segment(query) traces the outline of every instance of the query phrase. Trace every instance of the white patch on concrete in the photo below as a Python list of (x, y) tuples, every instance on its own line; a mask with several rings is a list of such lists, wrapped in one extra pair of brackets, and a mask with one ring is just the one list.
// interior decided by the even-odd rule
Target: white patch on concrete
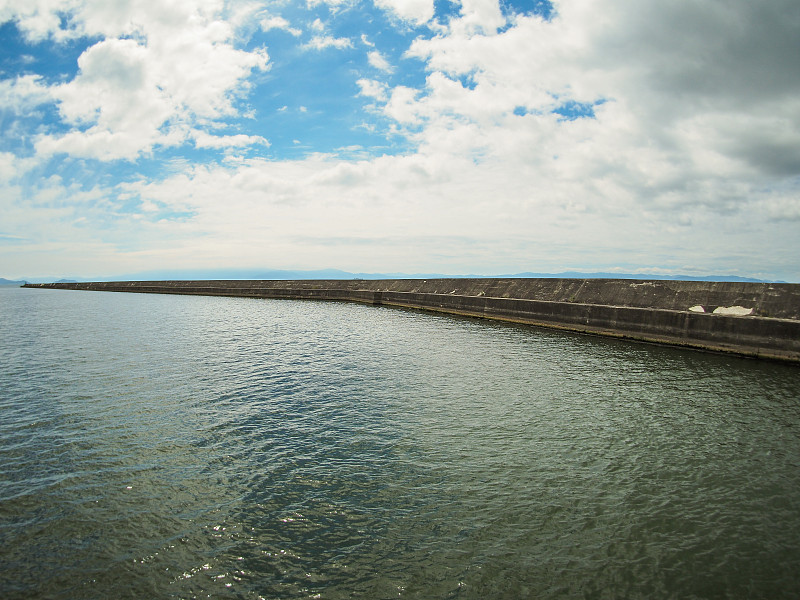
[(704, 313), (705, 311), (704, 307), (700, 305), (696, 305), (691, 307), (687, 310), (694, 312), (700, 313)]
[(723, 307), (721, 306), (716, 308), (713, 312), (713, 314), (727, 315), (734, 316), (746, 316), (752, 314), (753, 310), (740, 306)]

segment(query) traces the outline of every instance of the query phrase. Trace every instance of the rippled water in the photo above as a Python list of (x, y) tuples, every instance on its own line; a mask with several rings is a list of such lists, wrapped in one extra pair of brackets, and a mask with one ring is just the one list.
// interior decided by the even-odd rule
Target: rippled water
[(353, 304), (17, 289), (0, 289), (0, 595), (4, 598), (522, 598), (724, 598), (795, 598), (800, 592), (800, 371), (794, 366), (574, 335), (527, 327)]

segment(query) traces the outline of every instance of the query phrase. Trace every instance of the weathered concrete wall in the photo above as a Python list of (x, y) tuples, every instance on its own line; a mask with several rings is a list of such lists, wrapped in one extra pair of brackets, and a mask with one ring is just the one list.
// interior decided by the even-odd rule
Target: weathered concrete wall
[(525, 323), (589, 333), (800, 362), (800, 285), (788, 284), (587, 279), (439, 279), (423, 280), (399, 280), (192, 281), (63, 283), (31, 285), (27, 287), (156, 293), (240, 296), (249, 297), (351, 301), (405, 307)]

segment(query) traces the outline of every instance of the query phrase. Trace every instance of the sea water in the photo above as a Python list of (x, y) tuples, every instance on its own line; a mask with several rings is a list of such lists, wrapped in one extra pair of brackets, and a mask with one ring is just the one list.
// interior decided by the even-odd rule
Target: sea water
[(794, 598), (800, 594), (800, 367), (436, 314), (343, 303), (0, 288), (0, 598)]

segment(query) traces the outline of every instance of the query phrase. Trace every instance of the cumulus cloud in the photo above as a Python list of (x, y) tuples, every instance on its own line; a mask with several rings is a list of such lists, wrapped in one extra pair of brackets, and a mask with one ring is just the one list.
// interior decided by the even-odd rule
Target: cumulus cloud
[(350, 4), (353, 0), (307, 0), (307, 7), (312, 8), (321, 5), (327, 5), (331, 9), (335, 11), (339, 9), (343, 6)]
[[(242, 256), (268, 256), (271, 264), (387, 271), (501, 272), (652, 268), (652, 272), (706, 274), (710, 271), (800, 279), (797, 265), (800, 194), (800, 70), (800, 29), (794, 0), (670, 3), (657, 0), (554, 0), (551, 17), (511, 13), (495, 0), (463, 0), (450, 20), (435, 24), (430, 0), (379, 0), (377, 5), (401, 21), (403, 32), (425, 24), (407, 50), (405, 63), (424, 64), (424, 77), (385, 77), (392, 85), (364, 75), (391, 72), (381, 37), (361, 35), (368, 59), (350, 72), (370, 116), (381, 109), (386, 136), (408, 150), (390, 156), (377, 149), (354, 160), (314, 153), (301, 160), (234, 159), (216, 164), (185, 165), (164, 178), (123, 183), (102, 191), (108, 213), (117, 215), (113, 198), (141, 204), (141, 213), (109, 223), (96, 211), (85, 214), (124, 239), (156, 240), (140, 254), (142, 262), (160, 254), (181, 265), (209, 259), (225, 266), (242, 266)], [(0, 82), (0, 95), (15, 111), (54, 99), (69, 132), (38, 137), (37, 148), (43, 155), (64, 152), (83, 157), (134, 158), (160, 146), (194, 143), (194, 147), (228, 149), (269, 143), (258, 135), (216, 135), (215, 122), (237, 113), (237, 102), (253, 73), (269, 67), (266, 51), (245, 52), (233, 46), (234, 29), (221, 18), (221, 3), (137, 3), (155, 12), (138, 22), (126, 8), (108, 15), (99, 0), (91, 16), (65, 2), (32, 0), (16, 13), (21, 28), (33, 39), (68, 37), (92, 31), (101, 38), (81, 56), (78, 75), (71, 81), (49, 87), (33, 75)], [(311, 49), (352, 48), (351, 38), (333, 36), (319, 18), (311, 26)], [(10, 178), (20, 164), (0, 154), (0, 174)], [(264, 18), (261, 30), (290, 27), (287, 21)], [(17, 198), (16, 183), (7, 184), (4, 196)], [(69, 195), (52, 183), (49, 193), (60, 198)], [(287, 117), (292, 111), (272, 107), (269, 114)], [(70, 18), (54, 20), (57, 5)]]
[(306, 47), (316, 50), (321, 50), (332, 47), (332, 48), (341, 49), (349, 48), (353, 46), (352, 41), (348, 38), (337, 38), (327, 35), (315, 36), (307, 43)]
[[(443, 140), (459, 138), (461, 131), (477, 131), (473, 139), (491, 150), (488, 156), (510, 160), (538, 161), (543, 167), (575, 180), (601, 174), (608, 184), (655, 206), (674, 206), (675, 202), (702, 203), (722, 212), (747, 204), (747, 186), (740, 186), (733, 201), (729, 195), (708, 192), (730, 188), (731, 178), (740, 183), (799, 174), (800, 120), (796, 98), (800, 97), (800, 65), (786, 58), (800, 53), (800, 30), (789, 1), (764, 4), (699, 2), (688, 5), (627, 0), (608, 3), (554, 1), (555, 17), (549, 21), (533, 16), (516, 16), (504, 32), (497, 33), (500, 21), (490, 2), (463, 3), (460, 17), (453, 19), (445, 32), (430, 39), (417, 38), (407, 54), (425, 60), (431, 72), (423, 89), (394, 88), (385, 112), (401, 124), (429, 124), (419, 137), (420, 143), (440, 147)], [(594, 106), (592, 118), (566, 122), (556, 112), (566, 103)], [(598, 202), (617, 202), (593, 189), (584, 194)], [(516, 148), (521, 154), (507, 152), (503, 149)]]
[(291, 27), (291, 24), (285, 18), (277, 16), (264, 17), (260, 22), (261, 29), (266, 32), (275, 29), (284, 30), (296, 37), (302, 34), (302, 30)]
[(366, 79), (359, 79), (357, 83), (360, 89), (360, 95), (372, 98), (381, 101), (386, 100), (386, 85), (378, 81)]
[(258, 145), (269, 146), (269, 142), (264, 138), (260, 136), (252, 136), (243, 134), (231, 135), (212, 135), (202, 131), (196, 131), (192, 134), (197, 148), (227, 148), (244, 147)]
[[(322, 259), (347, 267), (358, 254), (358, 264), (368, 269), (425, 269), (434, 253), (438, 264), (453, 272), (470, 272), (471, 265), (482, 264), (481, 270), (500, 273), (519, 265), (520, 257), (544, 270), (621, 264), (620, 258), (641, 266), (643, 259), (670, 272), (702, 271), (702, 265), (692, 261), (698, 254), (713, 257), (717, 265), (731, 266), (746, 253), (751, 268), (768, 267), (772, 258), (758, 254), (760, 246), (771, 243), (772, 253), (786, 253), (793, 224), (782, 222), (741, 239), (741, 229), (754, 219), (753, 214), (733, 213), (723, 220), (701, 207), (684, 207), (693, 221), (676, 225), (637, 205), (637, 200), (601, 177), (589, 185), (552, 170), (550, 179), (539, 180), (543, 170), (531, 166), (520, 176), (513, 171), (526, 167), (445, 154), (438, 148), (434, 153), (345, 161), (320, 155), (299, 161), (244, 160), (231, 167), (215, 166), (195, 167), (162, 181), (131, 183), (126, 191), (144, 200), (194, 215), (181, 226), (190, 234), (182, 243), (202, 256), (226, 256), (234, 267), (238, 249), (246, 245), (278, 262), (312, 266)], [(588, 191), (610, 197), (617, 193), (624, 195), (609, 207), (597, 206)], [(286, 227), (286, 223), (302, 222), (302, 230)], [(365, 246), (370, 248), (369, 257), (362, 254)], [(707, 233), (695, 236), (696, 227)]]
[(326, 27), (319, 17), (312, 22), (310, 27), (313, 31), (317, 32), (308, 43), (304, 44), (306, 48), (317, 50), (323, 50), (328, 48), (344, 49), (354, 47), (351, 39), (342, 37), (338, 38), (325, 33)]
[(0, 8), (0, 21), (14, 20), (29, 40), (37, 42), (50, 37), (58, 41), (76, 38), (101, 36), (106, 37), (116, 37), (140, 33), (146, 34), (154, 28), (167, 28), (185, 24), (187, 17), (203, 20), (216, 20), (223, 9), (223, 3), (219, 0), (174, 0), (168, 4), (154, 0), (131, 0), (123, 3), (100, 0), (6, 0)]
[[(94, 2), (43, 2), (17, 7), (16, 17), (21, 28), (31, 37), (82, 35), (99, 36), (103, 38), (85, 51), (78, 60), (79, 73), (71, 81), (46, 88), (36, 80), (25, 79), (27, 94), (41, 100), (49, 95), (57, 103), (60, 114), (75, 129), (63, 134), (42, 134), (37, 141), (37, 150), (44, 154), (65, 153), (104, 160), (133, 159), (159, 145), (168, 146), (180, 143), (184, 137), (186, 123), (217, 119), (234, 114), (236, 97), (247, 91), (247, 79), (252, 72), (268, 68), (268, 55), (262, 48), (249, 52), (235, 49), (232, 43), (235, 32), (231, 26), (218, 18), (220, 6), (213, 2), (198, 3), (177, 2), (166, 5), (144, 1), (119, 7), (112, 3)], [(68, 19), (53, 20), (50, 16), (68, 14)], [(15, 85), (18, 97), (20, 84)]]
[(0, 110), (10, 111), (16, 114), (25, 114), (39, 106), (53, 100), (51, 90), (42, 81), (42, 77), (37, 75), (24, 75), (11, 79), (0, 81)]
[(17, 180), (22, 177), (35, 166), (36, 162), (34, 158), (21, 158), (10, 152), (0, 152), (0, 188), (11, 185), (12, 182)]
[(433, 0), (376, 0), (376, 5), (385, 10), (390, 12), (400, 19), (406, 21), (419, 25), (421, 25), (431, 20), (434, 15), (434, 5)]
[(460, 18), (451, 22), (450, 26), (452, 30), (468, 34), (483, 33), (491, 35), (506, 23), (505, 19), (496, 0), (461, 0)]
[(379, 51), (375, 50), (368, 53), (368, 61), (370, 65), (380, 70), (385, 72), (390, 73), (394, 71), (394, 69), (391, 65)]

